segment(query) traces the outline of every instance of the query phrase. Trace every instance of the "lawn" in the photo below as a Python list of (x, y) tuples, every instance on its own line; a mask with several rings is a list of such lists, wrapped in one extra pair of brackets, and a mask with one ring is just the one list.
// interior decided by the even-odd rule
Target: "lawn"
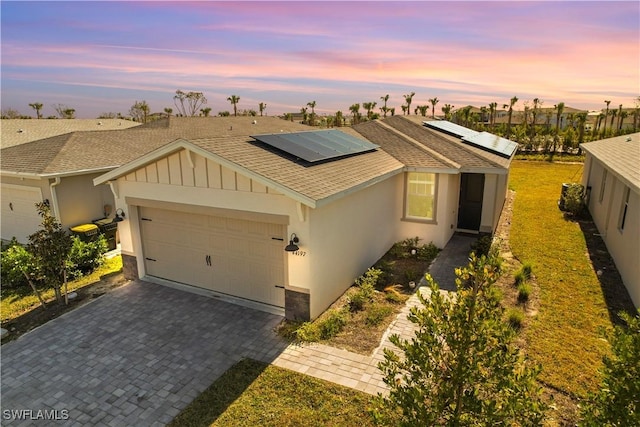
[(245, 358), (232, 367), (199, 396), (168, 425), (172, 427), (209, 426), (370, 426), (375, 425), (368, 409), (373, 406), (373, 396), (342, 386)]
[[(10, 321), (27, 312), (35, 308), (40, 306), (39, 300), (29, 286), (22, 289), (15, 289), (2, 288), (2, 298), (0, 302), (0, 311), (2, 315), (2, 322)], [(100, 267), (93, 272), (76, 280), (68, 282), (68, 291), (71, 292), (100, 281), (102, 276), (108, 275), (122, 270), (122, 258), (118, 256), (106, 260)], [(54, 289), (41, 290), (41, 295), (47, 304), (55, 300)]]
[(521, 262), (530, 262), (540, 290), (540, 299), (538, 312), (524, 332), (529, 357), (543, 365), (543, 370), (539, 378), (548, 385), (574, 396), (581, 397), (597, 388), (600, 382), (598, 371), (602, 358), (609, 350), (608, 344), (602, 337), (600, 330), (612, 328), (612, 323), (600, 282), (591, 262), (585, 237), (578, 222), (567, 220), (557, 206), (562, 182), (579, 182), (582, 174), (582, 164), (563, 164), (529, 161), (513, 161), (509, 185), (516, 191), (510, 237), (510, 242), (513, 253)]

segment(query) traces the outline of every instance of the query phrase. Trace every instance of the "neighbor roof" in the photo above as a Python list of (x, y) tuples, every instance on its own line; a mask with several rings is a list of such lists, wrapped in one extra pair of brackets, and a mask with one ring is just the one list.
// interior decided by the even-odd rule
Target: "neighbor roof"
[(0, 153), (0, 170), (5, 174), (21, 174), (43, 176), (55, 176), (79, 174), (114, 169), (174, 140), (182, 138), (191, 139), (219, 136), (247, 136), (252, 133), (285, 132), (313, 129), (308, 126), (272, 117), (236, 117), (182, 118), (172, 117), (129, 129), (95, 132), (75, 132), (2, 149)]
[(640, 133), (625, 135), (581, 144), (581, 148), (601, 162), (613, 173), (617, 176), (637, 193), (640, 193), (640, 151)]
[(119, 130), (139, 126), (139, 123), (123, 119), (2, 119), (0, 122), (0, 130), (1, 134), (0, 147), (4, 148), (77, 131), (94, 131)]

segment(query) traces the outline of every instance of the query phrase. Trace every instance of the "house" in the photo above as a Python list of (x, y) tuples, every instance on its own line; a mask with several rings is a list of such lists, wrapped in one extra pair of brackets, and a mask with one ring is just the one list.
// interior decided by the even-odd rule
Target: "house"
[[(34, 204), (45, 200), (49, 202), (56, 217), (66, 229), (106, 217), (113, 218), (115, 201), (112, 192), (104, 186), (97, 187), (93, 186), (93, 179), (154, 149), (181, 137), (200, 138), (205, 136), (235, 134), (253, 129), (252, 119), (244, 118), (244, 122), (230, 118), (181, 118), (171, 117), (134, 127), (126, 128), (133, 123), (122, 120), (2, 120), (2, 139), (3, 147), (0, 153), (1, 209), (1, 236), (4, 241), (16, 237), (19, 242), (26, 242), (28, 235), (37, 230), (41, 220), (36, 211)], [(273, 131), (306, 129), (301, 125), (276, 119), (268, 120), (260, 120), (260, 126), (264, 126)], [(78, 128), (88, 130), (80, 131), (69, 131)]]
[(127, 277), (169, 285), (246, 304), (264, 310), (284, 314), (287, 318), (309, 320), (318, 316), (399, 239), (417, 236), (442, 248), (456, 231), (493, 233), (506, 196), (510, 162), (516, 147), (514, 143), (484, 132), (476, 132), (445, 121), (428, 121), (397, 116), (345, 128), (326, 130), (267, 132), (258, 125), (250, 135), (226, 133), (197, 138), (180, 137), (94, 179), (95, 185), (112, 190), (116, 208), (122, 210), (124, 221), (119, 223), (124, 270)]
[(587, 190), (587, 205), (594, 222), (612, 257), (635, 306), (640, 308), (640, 152), (640, 132), (582, 144), (580, 145), (586, 154), (582, 182)]

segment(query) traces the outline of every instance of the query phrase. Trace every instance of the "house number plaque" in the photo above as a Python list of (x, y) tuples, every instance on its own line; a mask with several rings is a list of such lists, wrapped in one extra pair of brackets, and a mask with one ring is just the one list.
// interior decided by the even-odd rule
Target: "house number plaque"
[(302, 256), (302, 257), (306, 256), (307, 253), (304, 251), (298, 251), (300, 250), (292, 252), (293, 255), (298, 256)]

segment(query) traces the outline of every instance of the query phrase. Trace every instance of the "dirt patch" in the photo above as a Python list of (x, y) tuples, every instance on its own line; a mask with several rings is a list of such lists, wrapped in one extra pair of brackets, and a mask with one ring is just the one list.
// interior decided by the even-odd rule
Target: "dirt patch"
[(58, 305), (55, 301), (47, 303), (47, 309), (38, 306), (18, 317), (2, 324), (2, 328), (8, 330), (9, 334), (2, 339), (2, 344), (12, 341), (35, 328), (63, 314), (73, 310), (97, 298), (114, 289), (124, 285), (129, 282), (124, 277), (123, 272), (117, 273), (102, 277), (100, 281), (75, 290), (77, 297), (69, 301), (69, 305)]

